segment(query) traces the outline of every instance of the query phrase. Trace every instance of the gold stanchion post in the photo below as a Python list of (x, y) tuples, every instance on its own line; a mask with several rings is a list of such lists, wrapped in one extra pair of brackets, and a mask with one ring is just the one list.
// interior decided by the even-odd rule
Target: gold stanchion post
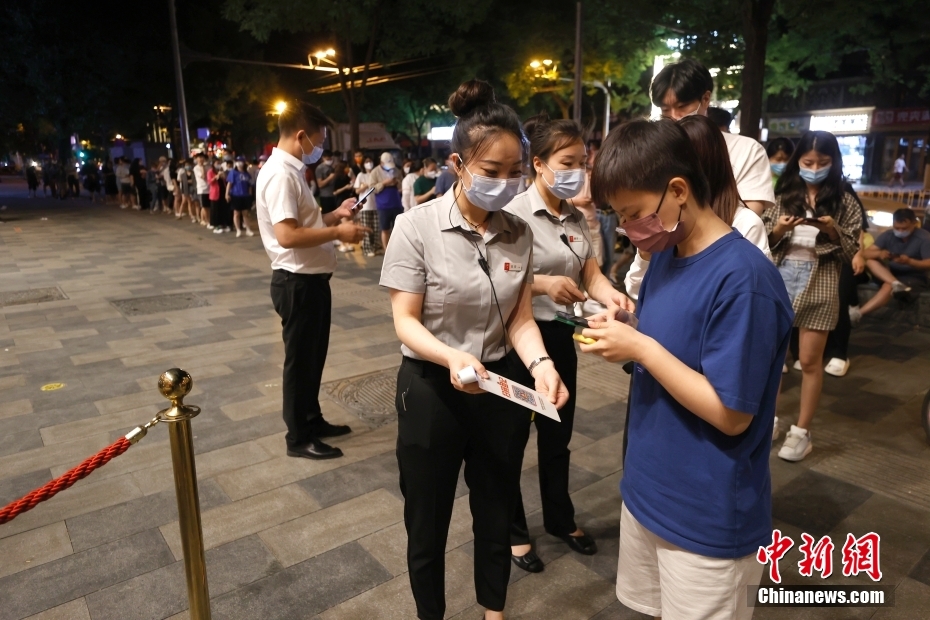
[(162, 373), (157, 384), (161, 394), (171, 402), (171, 407), (161, 411), (157, 417), (160, 421), (168, 423), (179, 517), (180, 534), (184, 557), (191, 620), (210, 620), (211, 616), (196, 472), (194, 458), (190, 420), (200, 413), (200, 407), (184, 405), (183, 399), (192, 390), (193, 382), (191, 375), (177, 367)]

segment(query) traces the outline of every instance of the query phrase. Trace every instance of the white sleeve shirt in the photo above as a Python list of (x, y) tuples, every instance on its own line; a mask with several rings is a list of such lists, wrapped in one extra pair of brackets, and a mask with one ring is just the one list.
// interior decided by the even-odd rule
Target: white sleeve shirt
[(753, 139), (735, 134), (725, 132), (723, 135), (726, 141), (735, 179), (740, 197), (744, 202), (751, 201), (759, 201), (764, 203), (765, 208), (774, 205), (775, 200), (769, 161), (765, 150), (760, 143)]
[(304, 178), (303, 172), (305, 167), (300, 160), (276, 147), (263, 167), (256, 186), (256, 209), (260, 235), (274, 270), (281, 269), (292, 273), (319, 274), (333, 273), (336, 266), (335, 250), (332, 242), (309, 248), (284, 248), (278, 243), (273, 226), (287, 219), (295, 219), (299, 227), (324, 229), (323, 215)]

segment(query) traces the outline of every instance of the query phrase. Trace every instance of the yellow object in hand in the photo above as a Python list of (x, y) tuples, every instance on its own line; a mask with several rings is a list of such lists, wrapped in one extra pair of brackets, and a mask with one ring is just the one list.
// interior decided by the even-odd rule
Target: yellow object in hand
[(589, 345), (598, 342), (594, 339), (586, 337), (581, 334), (575, 333), (577, 334), (573, 334), (573, 339), (578, 342)]

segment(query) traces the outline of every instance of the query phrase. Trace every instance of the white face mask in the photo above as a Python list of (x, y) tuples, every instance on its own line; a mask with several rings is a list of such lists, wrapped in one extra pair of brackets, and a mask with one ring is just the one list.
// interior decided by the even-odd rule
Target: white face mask
[(546, 180), (545, 175), (542, 175), (543, 180), (549, 190), (555, 197), (565, 200), (571, 199), (578, 195), (583, 188), (586, 178), (586, 171), (584, 168), (564, 170), (554, 170), (545, 162), (542, 163), (553, 173), (553, 183), (551, 184)]
[(404, 166), (403, 170), (405, 174), (409, 174), (411, 169), (412, 168), (408, 165), (409, 166)]
[(370, 162), (365, 162), (364, 165), (364, 169), (367, 171), (371, 171), (373, 168), (373, 164)]
[(437, 170), (433, 170), (431, 171), (427, 171), (425, 174), (426, 177), (431, 179), (435, 179), (439, 176), (439, 172)]
[(497, 179), (474, 174), (463, 165), (463, 169), (471, 176), (471, 183), (470, 187), (465, 188), (463, 183), (464, 192), (469, 201), (477, 207), (490, 212), (500, 211), (520, 193), (524, 187), (522, 177), (517, 178)]

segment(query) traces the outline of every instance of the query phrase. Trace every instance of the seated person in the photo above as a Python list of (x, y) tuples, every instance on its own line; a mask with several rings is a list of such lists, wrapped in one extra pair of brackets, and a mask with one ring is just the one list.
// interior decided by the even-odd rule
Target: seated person
[(901, 208), (893, 213), (893, 229), (885, 232), (878, 236), (874, 244), (864, 250), (864, 256), (867, 260), (866, 266), (874, 279), (883, 283), (877, 294), (859, 309), (850, 306), (850, 316), (854, 323), (866, 315), (886, 305), (893, 295), (927, 288), (927, 273), (930, 269), (930, 233), (920, 228), (915, 213), (910, 208)]

